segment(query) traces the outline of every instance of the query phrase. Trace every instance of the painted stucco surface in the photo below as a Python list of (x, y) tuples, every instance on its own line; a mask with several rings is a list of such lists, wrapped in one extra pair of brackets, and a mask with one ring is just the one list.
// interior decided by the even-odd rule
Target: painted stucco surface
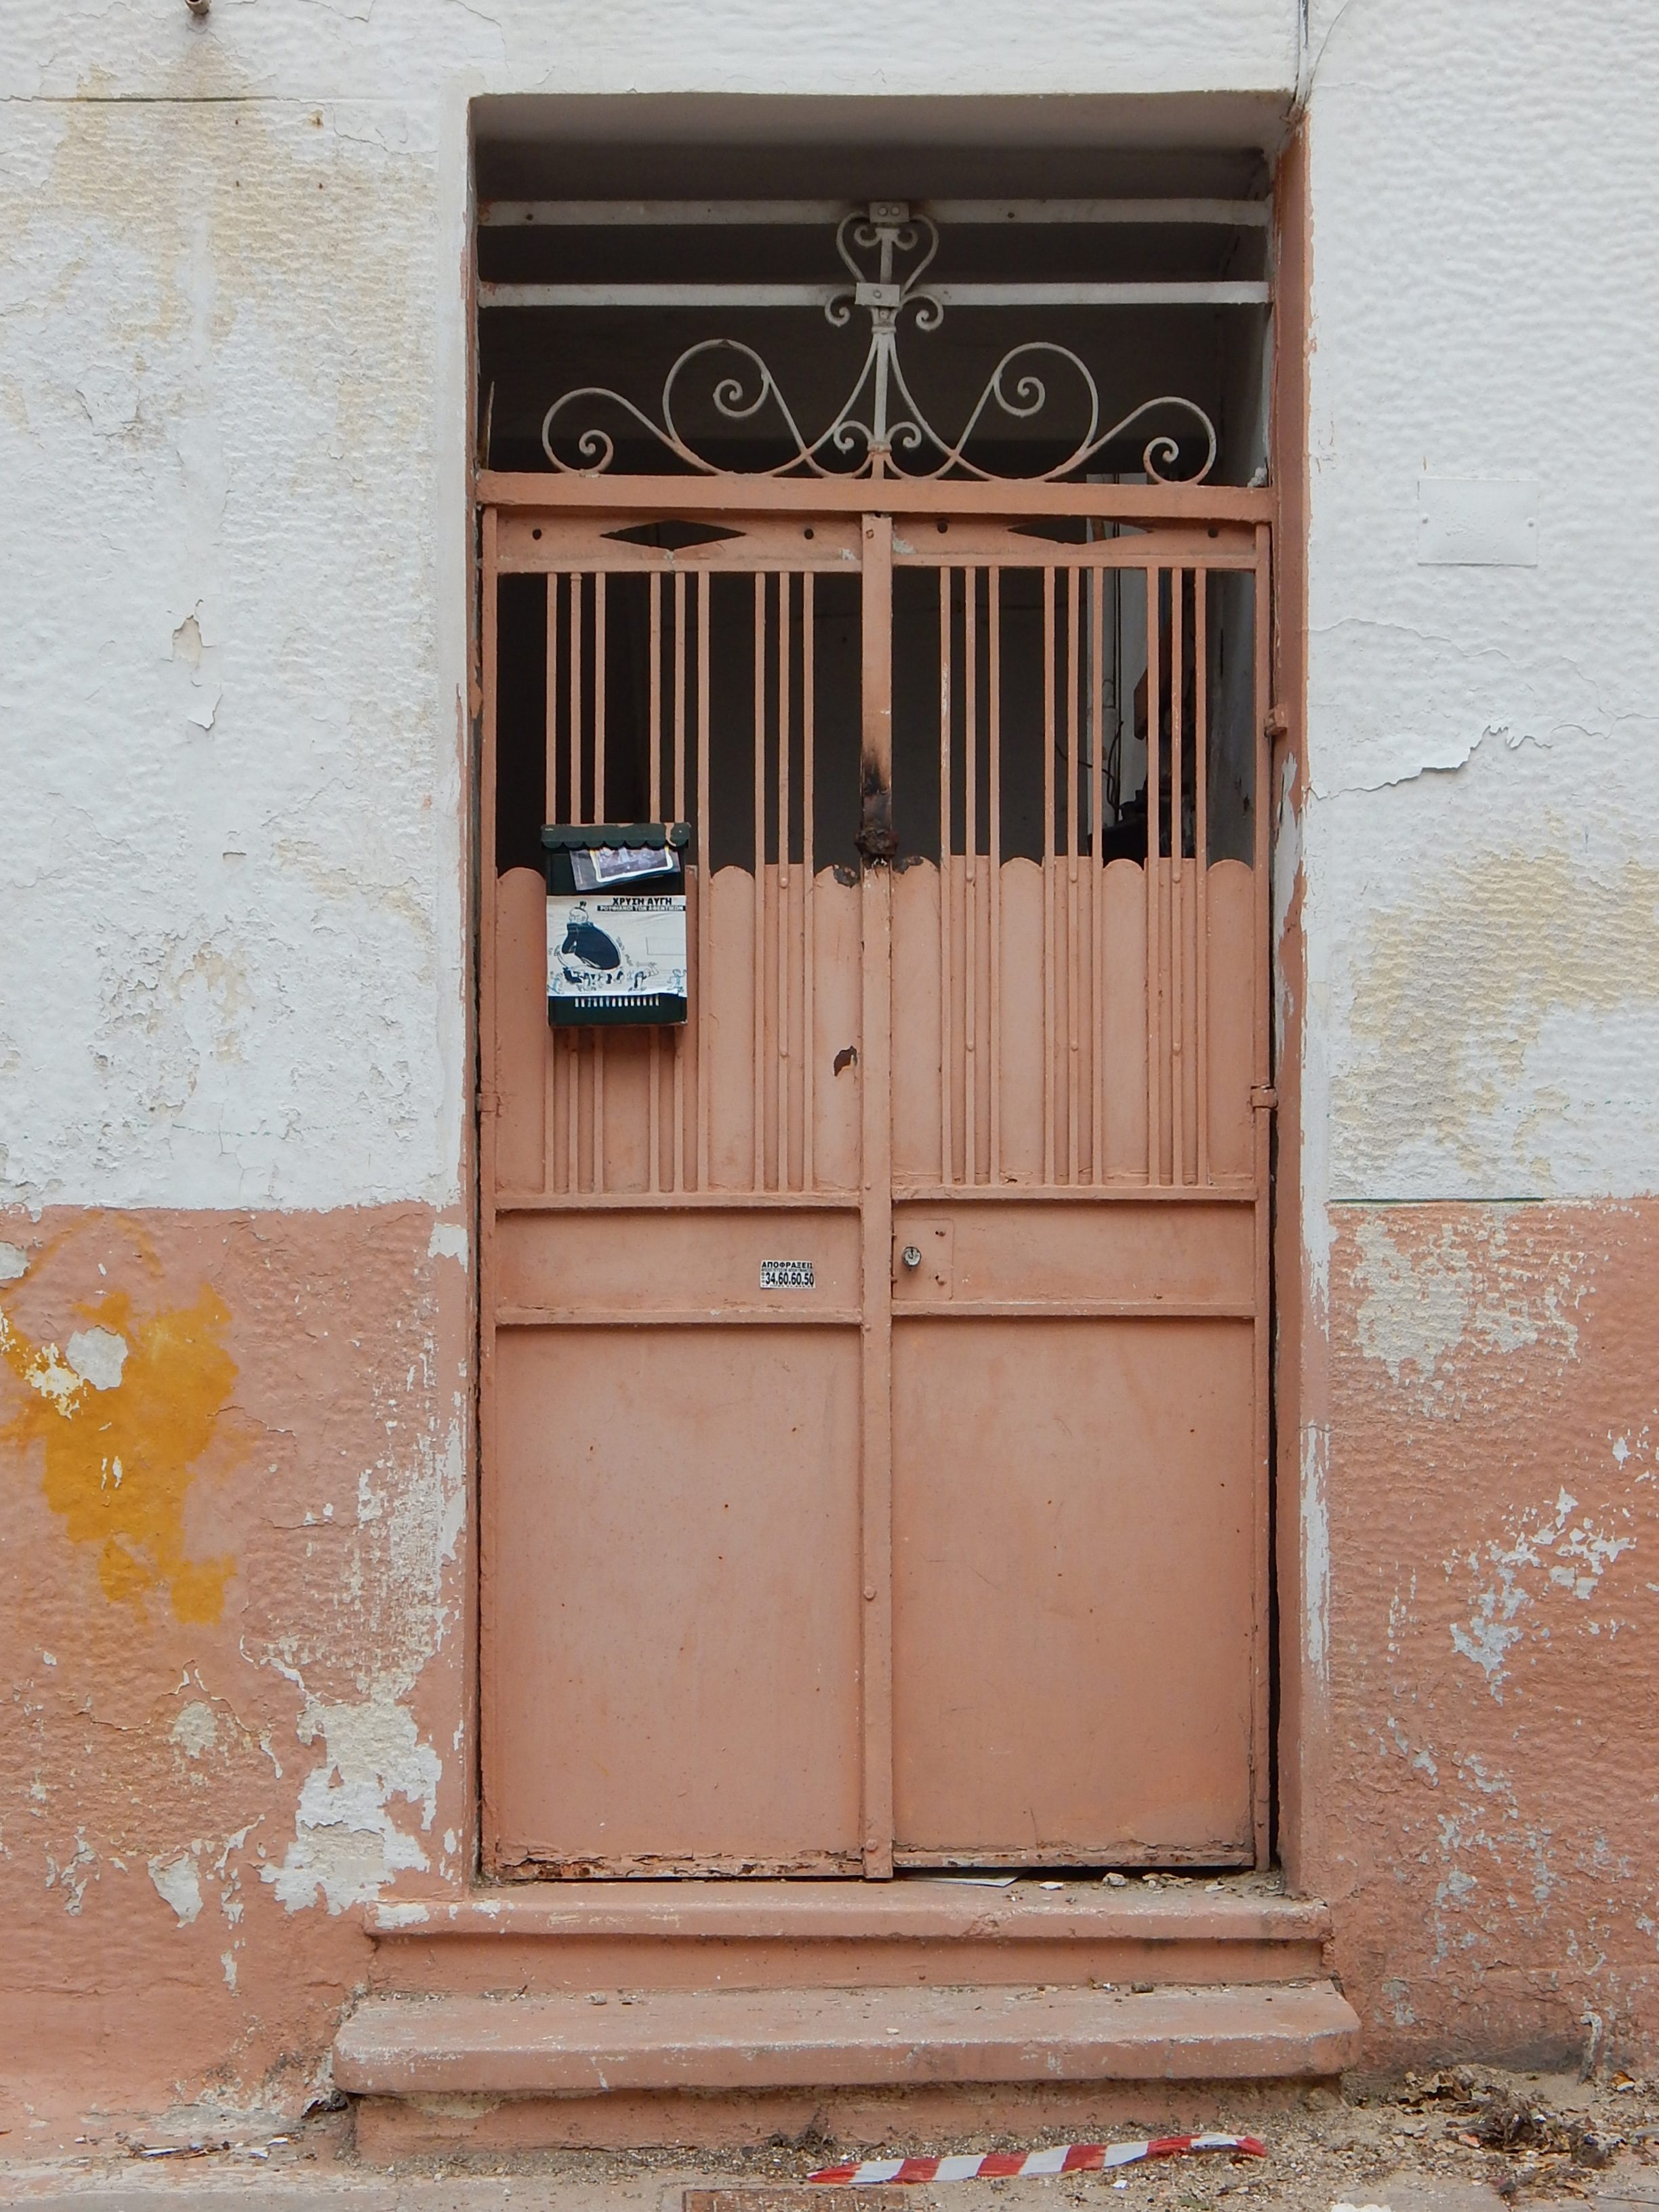
[(1654, 1855), (1653, 1778), (1659, 1759), (1653, 1684), (1659, 1661), (1659, 1497), (1651, 1340), (1659, 1297), (1659, 1208), (1646, 1205), (1341, 1208), (1334, 1257), (1330, 1765), (1323, 1794), (1327, 1893), (1335, 1910), (1339, 1965), (1376, 2051), (1395, 2057), (1475, 2057), (1494, 2047), (1545, 2064), (1651, 2047), (1659, 2006), (1659, 1870)]
[(0, 1656), (8, 1717), (0, 1736), (0, 1906), (10, 1926), (0, 2006), (0, 2070), (15, 2106), (159, 2106), (207, 2081), (231, 2091), (266, 2080), (291, 2100), (312, 2087), (341, 2001), (362, 1975), (367, 1948), (354, 1907), (401, 1876), (441, 1885), (462, 1873), (467, 1820), (459, 1723), (463, 1702), (465, 1390), (442, 1350), (463, 1334), (468, 1300), (463, 1239), (420, 1206), (331, 1215), (110, 1213), (70, 1209), (0, 1218)]
[[(1616, 38), (1589, 39), (1571, 10), (1483, 5), (1449, 11), (1419, 0), (1354, 0), (1334, 21), (1316, 75), (1310, 134), (1313, 264), (1308, 756), (1313, 798), (1304, 816), (1312, 1023), (1321, 1034), (1326, 1158), (1310, 1159), (1306, 1200), (1633, 1195), (1653, 1188), (1659, 1160), (1659, 1105), (1650, 1075), (1659, 1045), (1659, 641), (1646, 614), (1659, 580), (1659, 456), (1629, 428), (1638, 420), (1659, 312), (1659, 268), (1627, 251), (1627, 224), (1652, 186), (1644, 149), (1659, 64), (1659, 27), (1644, 11), (1626, 10)], [(1535, 487), (1536, 566), (1439, 566), (1419, 562), (1419, 478), (1528, 479)]]
[(0, 940), (0, 1200), (184, 1206), (355, 1204), (458, 1194), (462, 1046), (458, 679), (441, 672), (434, 483), (437, 244), (433, 155), (405, 130), (256, 102), (146, 104), (87, 100), (9, 104), (0, 143), (0, 216), (7, 237), (0, 399), (8, 647), (0, 676), (6, 926)]
[[(1299, 1184), (1311, 1370), (1291, 1522), (1304, 1878), (1337, 1907), (1339, 1961), (1378, 2063), (1437, 2050), (1659, 2049), (1659, 1952), (1642, 1711), (1651, 1674), (1653, 1192), (1659, 1179), (1659, 770), (1655, 765), (1659, 465), (1646, 436), (1659, 272), (1646, 253), (1659, 27), (1634, 5), (1597, 29), (1542, 0), (1313, 0), (1304, 38), (1296, 0), (1107, 0), (1008, 16), (988, 5), (635, 1), (600, 10), (465, 0), (100, 8), (0, 10), (0, 1386), (1, 1891), (13, 1936), (0, 1969), (1, 2069), (39, 2105), (157, 2101), (205, 2086), (301, 2097), (366, 1959), (355, 1902), (463, 1882), (470, 1847), (467, 1171), (465, 247), (467, 101), (479, 93), (1268, 94), (1288, 120), (1307, 101), (1312, 310), (1308, 769), (1286, 805), (1280, 905), (1299, 887), (1307, 988), (1285, 1006), (1303, 1041)], [(1418, 481), (1467, 475), (1536, 484), (1536, 567), (1420, 566)], [(135, 2002), (160, 1990), (161, 2027), (134, 2040)]]
[[(1624, 250), (1626, 209), (1650, 190), (1646, 116), (1659, 81), (1659, 35), (1645, 12), (1623, 11), (1613, 38), (1589, 40), (1571, 10), (1355, 0), (1316, 8), (1308, 137), (1310, 280), (1306, 775), (1297, 782), (1281, 858), (1298, 864), (1304, 984), (1283, 1008), (1300, 1035), (1304, 1384), (1295, 1541), (1301, 1875), (1334, 1904), (1340, 1964), (1376, 2063), (1484, 2052), (1554, 2057), (1608, 2047), (1650, 2054), (1659, 2036), (1649, 1697), (1656, 1607), (1650, 1431), (1655, 1415), (1653, 1215), (1659, 1139), (1652, 1072), (1659, 1043), (1659, 839), (1655, 830), (1659, 647), (1644, 611), (1659, 585), (1658, 477), (1650, 447), (1596, 428), (1637, 421), (1659, 310), (1659, 275)], [(1518, 479), (1535, 519), (1535, 566), (1425, 562), (1422, 478)]]

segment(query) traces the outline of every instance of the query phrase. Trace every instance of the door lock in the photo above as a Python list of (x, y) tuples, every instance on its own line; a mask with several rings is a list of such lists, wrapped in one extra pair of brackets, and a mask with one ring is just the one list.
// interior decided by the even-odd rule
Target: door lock
[(907, 1245), (902, 1249), (902, 1257), (903, 1264), (907, 1269), (915, 1270), (920, 1267), (922, 1256), (920, 1249), (914, 1245)]

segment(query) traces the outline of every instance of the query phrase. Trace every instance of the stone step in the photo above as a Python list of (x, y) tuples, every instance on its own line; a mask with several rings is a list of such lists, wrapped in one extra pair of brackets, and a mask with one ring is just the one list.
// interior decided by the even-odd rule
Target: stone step
[(902, 2088), (925, 2085), (1278, 2081), (1336, 2076), (1355, 2057), (1360, 2027), (1355, 2014), (1329, 1980), (1123, 1990), (1010, 1985), (668, 1990), (504, 1996), (368, 1997), (341, 2027), (334, 2046), (334, 2082), (350, 2094), (366, 2099), (611, 2097), (625, 2092), (752, 2092), (793, 2088)]
[(1004, 1984), (1253, 1984), (1316, 1979), (1323, 1973), (1330, 1915), (1322, 1902), (1283, 1897), (1253, 1876), (1176, 1886), (1023, 1879), (1006, 1888), (926, 1877), (893, 1881), (579, 1882), (528, 1886), (448, 1900), (381, 1902), (364, 1916), (376, 1949), (370, 1985), (377, 1992), (580, 1994), (599, 1990)]

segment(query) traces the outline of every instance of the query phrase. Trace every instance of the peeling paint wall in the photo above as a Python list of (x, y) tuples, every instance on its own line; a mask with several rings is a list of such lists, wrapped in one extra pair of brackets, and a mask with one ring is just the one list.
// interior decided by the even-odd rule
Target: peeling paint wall
[[(1300, 1651), (1304, 1878), (1335, 1907), (1338, 1961), (1376, 2065), (1474, 2054), (1551, 2060), (1659, 2047), (1652, 1686), (1659, 1654), (1659, 1523), (1654, 1515), (1659, 1164), (1659, 641), (1644, 611), (1659, 584), (1659, 461), (1638, 428), (1659, 313), (1659, 271), (1626, 250), (1652, 192), (1648, 125), (1659, 82), (1659, 26), (1635, 8), (1597, 21), (1545, 6), (1441, 8), (1423, 0), (1315, 0), (1308, 71), (1310, 319), (1306, 768), (1285, 855), (1298, 861), (1305, 999), (1284, 1016), (1300, 1024), (1304, 1325), (1328, 1351), (1329, 1393), (1304, 1403), (1305, 1616)], [(1445, 478), (1514, 483), (1535, 527), (1499, 565), (1423, 559)]]
[[(471, 1868), (469, 1064), (465, 272), (468, 102), (481, 93), (1224, 96), (1307, 126), (1313, 228), (1307, 772), (1282, 789), (1277, 913), (1304, 933), (1306, 989), (1279, 1007), (1302, 1057), (1300, 1149), (1281, 1163), (1301, 1224), (1303, 1324), (1329, 1350), (1331, 1387), (1299, 1403), (1293, 1534), (1302, 1876), (1337, 1905), (1340, 1961), (1380, 2062), (1418, 2049), (1562, 2047), (1590, 2033), (1659, 2046), (1642, 1669), (1653, 1622), (1650, 1213), (1659, 1157), (1654, 453), (1644, 429), (1659, 276), (1643, 253), (1659, 31), (1632, 5), (1595, 35), (1544, 0), (1094, 0), (1007, 19), (986, 4), (643, 0), (586, 12), (506, 0), (91, 8), (0, 18), (0, 536), (5, 650), (0, 656), (0, 1686), (12, 1714), (0, 1742), (0, 2073), (36, 2116), (204, 2094), (303, 2100), (366, 1957), (359, 1903), (454, 1889)], [(1535, 566), (1422, 566), (1419, 481), (1466, 475), (1535, 484)], [(1124, 110), (1126, 134), (1182, 136), (1188, 122)]]
[(1651, 1329), (1659, 1304), (1659, 1208), (1630, 1204), (1340, 1209), (1333, 1281), (1334, 1480), (1331, 1486), (1333, 1750), (1324, 1787), (1340, 1963), (1379, 2054), (1508, 2052), (1558, 2064), (1596, 2051), (1650, 2052), (1659, 2010), (1659, 1869), (1654, 1862), (1653, 1778), (1659, 1754), (1651, 1687), (1659, 1656), (1659, 1498)]
[(12, 1925), (1, 2013), (6, 2087), (33, 2112), (143, 2109), (204, 2091), (299, 2100), (315, 2091), (339, 2006), (363, 1974), (368, 1947), (352, 1908), (402, 1878), (453, 1885), (468, 1871), (463, 1555), (466, 1496), (468, 1275), (438, 1241), (430, 1209), (412, 1204), (324, 1214), (51, 1209), (12, 1219), (3, 1310), (0, 1646), (9, 1720), (0, 1735), (0, 1887)]

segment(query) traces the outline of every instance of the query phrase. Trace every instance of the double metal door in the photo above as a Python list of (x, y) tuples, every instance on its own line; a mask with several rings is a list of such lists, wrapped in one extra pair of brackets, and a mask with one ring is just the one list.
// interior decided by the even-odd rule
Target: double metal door
[[(1188, 521), (1111, 535), (1091, 522), (798, 511), (700, 526), (495, 509), (484, 516), (483, 1045), (483, 1709), (486, 1863), (497, 1875), (890, 1874), (896, 1867), (1250, 1863), (1267, 1848), (1265, 530)], [(690, 1017), (683, 1030), (548, 1030), (544, 884), (530, 860), (540, 820), (690, 822)]]

